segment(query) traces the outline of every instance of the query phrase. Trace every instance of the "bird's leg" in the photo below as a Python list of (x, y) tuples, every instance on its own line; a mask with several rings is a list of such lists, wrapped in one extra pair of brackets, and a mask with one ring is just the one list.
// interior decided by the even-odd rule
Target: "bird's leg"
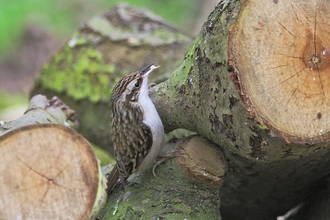
[(124, 190), (125, 192), (125, 181), (126, 177), (125, 176), (120, 174), (119, 177), (119, 183), (121, 184), (123, 192)]
[(157, 161), (153, 168), (153, 174), (156, 178), (157, 177), (155, 173), (155, 168), (159, 165), (166, 160), (170, 158), (180, 157), (184, 159), (185, 161), (184, 155), (188, 155), (186, 156), (190, 157), (185, 151), (183, 147), (184, 143), (188, 140), (189, 140), (189, 138), (185, 138), (179, 142), (177, 148), (173, 152), (166, 154), (159, 155), (158, 157), (161, 158), (163, 158), (158, 161)]
[[(159, 156), (157, 157), (162, 159), (158, 160), (154, 166), (152, 172), (153, 170), (153, 175), (157, 178), (156, 174), (155, 173), (155, 168), (161, 164), (161, 163), (170, 158), (180, 157), (184, 159), (185, 161), (184, 155), (187, 155), (189, 158), (189, 156), (186, 152), (182, 152), (181, 149), (178, 149), (168, 154), (159, 155)], [(179, 148), (181, 148), (180, 146)]]

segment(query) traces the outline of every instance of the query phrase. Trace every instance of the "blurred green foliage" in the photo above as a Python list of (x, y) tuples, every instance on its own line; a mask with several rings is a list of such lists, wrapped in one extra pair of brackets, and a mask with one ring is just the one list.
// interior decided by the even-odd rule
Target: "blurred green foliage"
[(91, 144), (94, 150), (96, 157), (100, 160), (101, 164), (100, 163), (101, 167), (103, 166), (107, 166), (105, 165), (111, 164), (116, 162), (114, 156), (108, 152), (92, 143)]
[[(28, 105), (28, 102), (27, 95), (25, 95), (21, 93), (12, 93), (0, 90), (0, 114), (2, 109), (3, 110), (9, 107), (11, 107), (21, 105)], [(1, 121), (1, 117), (0, 119)]]
[(14, 92), (16, 93), (6, 91), (0, 89), (0, 121), (10, 121), (22, 115), (27, 108), (28, 104), (28, 95), (20, 92)]
[[(98, 14), (117, 3), (123, 1), (117, 0), (55, 0), (14, 0), (0, 0), (0, 56), (4, 56), (14, 47), (16, 42), (18, 42), (23, 30), (26, 25), (31, 24), (41, 25), (45, 29), (54, 36), (67, 39), (85, 19), (86, 21), (91, 17)], [(176, 25), (184, 28), (191, 18), (195, 18), (198, 8), (196, 4), (197, 0), (126, 0), (126, 2), (136, 6), (146, 8), (152, 11), (166, 20)]]

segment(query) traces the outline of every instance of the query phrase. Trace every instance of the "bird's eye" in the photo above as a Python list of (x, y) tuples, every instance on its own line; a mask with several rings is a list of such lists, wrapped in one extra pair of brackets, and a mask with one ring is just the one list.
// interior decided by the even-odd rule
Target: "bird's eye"
[(133, 85), (137, 88), (141, 87), (140, 86), (140, 84), (141, 83), (137, 82)]

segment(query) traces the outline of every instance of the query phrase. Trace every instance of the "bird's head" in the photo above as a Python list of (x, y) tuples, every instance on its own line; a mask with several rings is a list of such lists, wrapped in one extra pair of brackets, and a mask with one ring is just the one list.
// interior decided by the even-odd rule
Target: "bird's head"
[(116, 85), (113, 90), (112, 95), (112, 102), (124, 102), (137, 103), (139, 99), (140, 98), (144, 98), (144, 96), (148, 96), (148, 76), (153, 70), (158, 68), (160, 66), (154, 66), (155, 63), (149, 65), (144, 69), (140, 72), (135, 72), (128, 75), (122, 78)]

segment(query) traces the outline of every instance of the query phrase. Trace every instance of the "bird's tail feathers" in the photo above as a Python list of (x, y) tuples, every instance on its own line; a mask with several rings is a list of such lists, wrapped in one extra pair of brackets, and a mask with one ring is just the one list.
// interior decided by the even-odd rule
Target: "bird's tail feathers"
[(112, 170), (108, 176), (107, 181), (107, 192), (108, 194), (113, 190), (117, 183), (119, 178), (119, 174), (117, 164), (115, 164)]

